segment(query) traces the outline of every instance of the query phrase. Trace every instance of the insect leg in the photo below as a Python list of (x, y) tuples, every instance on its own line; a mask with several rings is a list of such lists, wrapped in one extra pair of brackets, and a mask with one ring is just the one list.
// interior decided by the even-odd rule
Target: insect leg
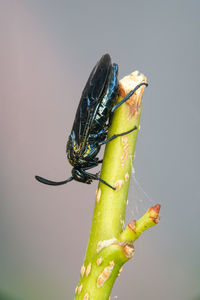
[(103, 159), (102, 159), (98, 161), (92, 165), (91, 165), (87, 167), (83, 167), (81, 168), (83, 171), (88, 170), (97, 166), (98, 166), (98, 164), (103, 162)]
[(88, 170), (97, 166), (98, 166), (98, 163), (100, 162), (97, 162), (91, 165), (86, 167), (82, 167), (81, 170), (86, 171), (84, 170)]
[(90, 177), (91, 177), (91, 179), (100, 181), (101, 182), (109, 187), (114, 190), (116, 190), (116, 188), (112, 186), (102, 179), (96, 174), (92, 174), (87, 172), (83, 172)]
[(143, 82), (139, 84), (134, 88), (134, 89), (127, 94), (125, 98), (120, 101), (120, 102), (113, 106), (112, 110), (110, 111), (112, 112), (116, 111), (114, 110), (116, 109), (129, 99), (135, 92), (135, 91), (141, 87), (143, 85), (145, 85), (147, 88), (148, 84), (144, 82)]
[(51, 181), (42, 177), (38, 176), (35, 176), (35, 179), (40, 182), (47, 185), (54, 185), (52, 186), (62, 185), (71, 181), (75, 178), (71, 177), (64, 181), (58, 182)]
[(108, 139), (107, 139), (104, 141), (98, 143), (98, 145), (102, 145), (108, 143), (108, 142), (113, 140), (118, 137), (121, 136), (128, 134), (137, 129), (136, 125), (134, 128), (128, 131), (118, 134), (113, 135), (113, 136)]

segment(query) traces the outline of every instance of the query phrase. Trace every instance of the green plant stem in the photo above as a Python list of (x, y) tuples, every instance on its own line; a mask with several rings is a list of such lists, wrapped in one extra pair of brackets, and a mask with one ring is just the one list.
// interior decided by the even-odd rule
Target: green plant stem
[[(137, 108), (137, 110), (131, 118), (131, 104), (123, 103), (114, 113), (108, 134), (108, 138), (117, 133), (122, 133), (128, 131), (136, 126), (138, 128), (125, 136), (118, 137), (106, 145), (102, 168), (100, 177), (111, 185), (117, 187), (116, 192), (100, 182), (97, 191), (94, 212), (89, 239), (88, 245), (83, 265), (81, 269), (81, 274), (79, 283), (76, 289), (75, 299), (105, 300), (109, 298), (112, 287), (123, 264), (133, 256), (134, 248), (132, 244), (145, 229), (156, 224), (158, 220), (159, 206), (149, 209), (147, 213), (139, 220), (133, 224), (131, 222), (124, 230), (125, 214), (127, 203), (127, 197), (129, 185), (129, 180), (131, 176), (131, 168), (133, 160), (140, 119), (141, 109), (141, 103)], [(119, 97), (118, 101), (122, 100)]]

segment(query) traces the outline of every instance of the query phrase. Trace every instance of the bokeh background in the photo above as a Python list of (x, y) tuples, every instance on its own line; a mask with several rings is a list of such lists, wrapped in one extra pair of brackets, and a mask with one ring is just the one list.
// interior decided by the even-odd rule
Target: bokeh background
[(70, 176), (71, 167), (66, 159), (65, 146), (67, 138), (70, 132), (82, 90), (92, 68), (101, 55), (108, 52), (120, 68), (119, 78), (135, 70), (139, 70), (147, 75), (150, 86), (145, 91), (143, 99), (143, 110), (134, 166), (137, 180), (145, 192), (136, 198), (134, 188), (135, 180), (132, 181), (129, 197), (128, 216), (133, 219), (135, 213), (142, 215), (149, 206), (158, 203), (162, 204), (160, 224), (142, 236), (135, 245), (136, 250), (134, 259), (124, 266), (124, 270), (114, 286), (111, 299), (200, 300), (200, 235), (199, 150), (200, 108), (199, 102), (200, 1), (124, 1), (112, 0), (91, 1), (46, 0), (38, 1), (32, 0), (22, 1), (0, 0), (0, 98), (1, 104), (0, 209), (0, 300), (55, 300), (73, 299), (75, 286), (78, 282), (80, 269), (83, 260), (91, 222), (97, 184), (87, 185), (74, 182), (58, 187), (50, 187), (40, 184), (34, 180), (35, 173), (56, 180), (64, 179)]

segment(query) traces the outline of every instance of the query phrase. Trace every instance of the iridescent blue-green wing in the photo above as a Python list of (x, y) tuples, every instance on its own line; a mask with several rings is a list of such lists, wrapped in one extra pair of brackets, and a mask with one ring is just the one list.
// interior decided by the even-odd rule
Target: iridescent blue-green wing
[(84, 143), (86, 139), (94, 116), (95, 110), (101, 101), (105, 93), (110, 73), (112, 69), (111, 59), (109, 54), (104, 54), (101, 58), (97, 63), (93, 69), (84, 88), (76, 114), (71, 134), (72, 134), (78, 145), (83, 145), (84, 148)]

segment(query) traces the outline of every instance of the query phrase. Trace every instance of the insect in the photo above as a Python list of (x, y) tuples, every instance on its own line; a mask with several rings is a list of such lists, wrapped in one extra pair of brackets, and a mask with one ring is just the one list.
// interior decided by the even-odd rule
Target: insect
[(148, 84), (144, 82), (139, 84), (123, 99), (119, 103), (115, 104), (115, 100), (119, 93), (118, 74), (118, 65), (111, 62), (110, 54), (104, 54), (93, 69), (85, 86), (78, 106), (70, 136), (69, 136), (66, 149), (68, 160), (73, 167), (72, 170), (72, 176), (65, 180), (64, 181), (56, 182), (48, 180), (39, 176), (34, 176), (38, 181), (44, 184), (51, 185), (61, 185), (69, 182), (73, 180), (89, 184), (94, 180), (98, 180), (114, 190), (116, 189), (101, 178), (100, 178), (98, 174), (93, 174), (87, 171), (103, 163), (97, 156), (98, 153), (102, 145), (108, 143), (116, 138), (127, 134), (137, 129), (136, 126), (130, 130), (119, 134), (116, 134), (109, 138), (107, 138), (108, 130), (113, 112), (133, 95), (135, 91), (143, 85), (147, 86)]

